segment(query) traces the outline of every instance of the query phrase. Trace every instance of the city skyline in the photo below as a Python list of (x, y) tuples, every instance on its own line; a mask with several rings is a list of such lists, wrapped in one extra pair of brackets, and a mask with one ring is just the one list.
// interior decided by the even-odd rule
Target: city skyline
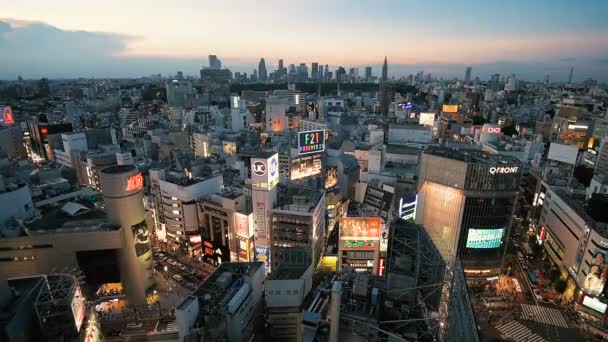
[[(186, 2), (179, 7), (163, 8), (136, 1), (127, 4), (110, 1), (92, 11), (84, 4), (68, 0), (61, 0), (50, 9), (36, 1), (22, 1), (4, 9), (0, 23), (0, 48), (5, 52), (0, 57), (0, 62), (9, 67), (0, 71), (0, 79), (14, 79), (19, 75), (29, 78), (49, 77), (54, 78), (85, 77), (133, 77), (156, 73), (168, 74), (180, 70), (193, 75), (205, 64), (207, 54), (216, 54), (232, 72), (252, 72), (261, 57), (265, 58), (269, 72), (276, 69), (278, 59), (284, 59), (287, 65), (317, 62), (323, 65), (351, 67), (374, 66), (374, 75), (378, 76), (384, 55), (388, 56), (389, 76), (401, 77), (422, 70), (438, 76), (463, 78), (465, 66), (473, 66), (473, 77), (487, 78), (494, 73), (515, 73), (526, 79), (541, 79), (547, 72), (556, 80), (567, 80), (570, 66), (575, 68), (575, 80), (593, 77), (602, 81), (608, 80), (608, 25), (601, 16), (608, 11), (608, 3), (601, 1), (586, 2), (584, 6), (574, 6), (569, 1), (539, 1), (532, 4), (520, 1), (489, 5), (480, 1), (455, 4), (448, 8), (438, 2), (389, 2), (351, 4), (346, 2), (290, 4), (289, 9), (280, 2), (270, 1), (261, 5), (238, 1), (227, 4), (215, 4), (207, 2)], [(293, 25), (300, 21), (307, 25)]]

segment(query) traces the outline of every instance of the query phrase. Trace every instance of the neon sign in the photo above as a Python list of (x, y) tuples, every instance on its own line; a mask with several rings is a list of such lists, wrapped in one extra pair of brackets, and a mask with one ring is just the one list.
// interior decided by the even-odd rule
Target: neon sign
[(15, 124), (14, 123), (14, 119), (11, 107), (9, 106), (5, 106), (3, 112), (3, 118), (4, 124), (9, 125)]
[(499, 174), (506, 174), (517, 173), (518, 169), (518, 167), (516, 166), (514, 167), (491, 167), (489, 170), (489, 172), (493, 175), (498, 173)]
[(488, 127), (487, 130), (488, 133), (493, 133), (497, 134), (501, 132), (501, 128), (499, 127)]
[(141, 173), (135, 174), (137, 175), (132, 176), (128, 179), (126, 191), (130, 191), (137, 190), (143, 188), (143, 177)]
[(45, 134), (49, 133), (48, 132), (48, 129), (46, 128), (42, 128), (41, 130), (40, 128), (40, 133)]
[(298, 151), (300, 155), (325, 151), (325, 130), (317, 130), (311, 131), (299, 132), (298, 139)]
[(264, 162), (260, 161), (255, 161), (252, 166), (252, 170), (254, 174), (258, 176), (262, 176), (266, 174), (266, 165)]

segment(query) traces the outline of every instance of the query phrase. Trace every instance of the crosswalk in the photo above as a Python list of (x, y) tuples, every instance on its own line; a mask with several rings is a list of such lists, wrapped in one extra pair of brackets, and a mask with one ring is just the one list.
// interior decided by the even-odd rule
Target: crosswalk
[(525, 320), (532, 320), (537, 322), (556, 326), (566, 328), (568, 328), (568, 324), (559, 310), (553, 308), (535, 305), (521, 304), (522, 312), (521, 318)]
[(178, 323), (177, 325), (176, 321), (172, 321), (168, 323), (167, 324), (165, 330), (167, 332), (179, 331), (178, 330)]
[(495, 327), (501, 334), (503, 338), (507, 339), (511, 339), (515, 341), (522, 342), (547, 342), (544, 338), (534, 333), (529, 329), (517, 321), (513, 321), (509, 322)]

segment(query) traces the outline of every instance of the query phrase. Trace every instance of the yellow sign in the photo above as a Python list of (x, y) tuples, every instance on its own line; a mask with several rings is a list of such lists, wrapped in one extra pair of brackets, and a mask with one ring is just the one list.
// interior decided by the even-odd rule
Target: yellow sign
[(323, 256), (321, 260), (321, 267), (324, 267), (329, 269), (332, 271), (336, 271), (337, 268), (338, 258), (337, 256)]
[(458, 105), (443, 105), (442, 111), (444, 112), (451, 113), (457, 113), (458, 111)]

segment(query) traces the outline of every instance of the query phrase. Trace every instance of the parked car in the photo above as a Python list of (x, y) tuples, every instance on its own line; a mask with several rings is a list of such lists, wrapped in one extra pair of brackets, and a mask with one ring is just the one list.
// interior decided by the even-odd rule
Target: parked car
[(178, 281), (180, 281), (184, 278), (180, 275), (178, 274), (174, 274), (176, 275), (173, 275), (173, 278)]
[(533, 293), (536, 300), (542, 301), (541, 300), (543, 299), (541, 294), (539, 290), (535, 289), (534, 289)]

